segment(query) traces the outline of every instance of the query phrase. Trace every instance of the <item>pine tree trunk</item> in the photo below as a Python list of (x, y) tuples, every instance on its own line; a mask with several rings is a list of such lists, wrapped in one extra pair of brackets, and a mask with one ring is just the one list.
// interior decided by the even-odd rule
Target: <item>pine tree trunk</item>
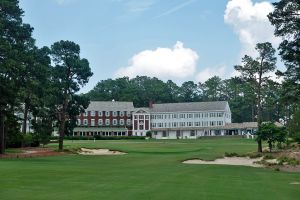
[(258, 146), (258, 150), (257, 151), (261, 153), (262, 151), (262, 142), (260, 138), (258, 141), (257, 139)]
[(60, 118), (59, 133), (59, 151), (63, 151), (63, 144), (65, 129), (66, 113), (67, 105), (67, 101), (66, 98), (63, 104), (62, 112), (60, 113), (58, 114), (60, 114)]
[(269, 142), (269, 151), (272, 152), (272, 142)]
[(3, 112), (0, 111), (0, 154), (4, 154), (5, 152), (5, 138), (4, 123), (4, 116)]
[[(259, 76), (257, 92), (257, 119), (258, 131), (262, 130), (261, 129), (262, 119), (262, 115), (261, 98), (262, 81), (262, 67), (263, 59), (262, 59), (260, 67)], [(260, 138), (259, 137), (257, 141), (258, 145), (258, 152), (262, 152), (262, 142)]]
[(25, 134), (26, 134), (27, 127), (28, 113), (28, 108), (29, 110), (28, 106), (29, 108), (27, 101), (25, 101), (24, 114), (23, 124), (22, 129), (22, 133)]

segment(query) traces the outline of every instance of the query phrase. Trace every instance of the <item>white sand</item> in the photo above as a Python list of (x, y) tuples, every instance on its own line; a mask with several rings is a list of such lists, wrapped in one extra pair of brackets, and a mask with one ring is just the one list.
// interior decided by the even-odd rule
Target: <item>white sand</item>
[(208, 164), (225, 165), (237, 165), (244, 166), (259, 167), (263, 167), (263, 165), (258, 164), (254, 163), (254, 162), (263, 160), (261, 159), (263, 158), (258, 158), (252, 159), (248, 157), (226, 157), (218, 159), (217, 159), (213, 161), (205, 161), (198, 159), (188, 160), (183, 162), (183, 163), (190, 164)]
[(81, 148), (79, 152), (78, 153), (82, 155), (123, 155), (127, 153), (116, 151), (112, 151), (108, 149), (91, 149)]

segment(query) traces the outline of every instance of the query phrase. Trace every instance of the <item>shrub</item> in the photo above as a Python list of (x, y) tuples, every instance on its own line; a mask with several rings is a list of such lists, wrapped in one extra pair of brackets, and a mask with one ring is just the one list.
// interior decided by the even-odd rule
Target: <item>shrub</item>
[(297, 132), (292, 135), (293, 140), (299, 144), (300, 144), (300, 132)]
[(262, 154), (260, 153), (251, 153), (247, 155), (250, 157), (248, 158), (258, 158), (262, 156)]
[(143, 136), (97, 136), (99, 135), (93, 137), (97, 140), (145, 140), (145, 137)]
[(147, 131), (146, 133), (146, 137), (151, 138), (152, 138), (152, 132), (151, 131)]
[(6, 146), (9, 148), (18, 148), (22, 147), (23, 139), (23, 134), (19, 132), (10, 132), (8, 136)]
[(31, 144), (33, 140), (33, 138), (31, 134), (27, 134), (23, 135), (23, 137), (22, 144), (23, 142), (23, 147), (27, 147), (31, 146)]
[(279, 161), (279, 165), (284, 165), (284, 164), (296, 166), (294, 165), (300, 165), (300, 160), (296, 160), (295, 158), (292, 158), (284, 156), (277, 159)]
[(239, 157), (239, 154), (234, 152), (232, 153), (225, 152), (225, 157)]
[(266, 155), (262, 158), (265, 160), (269, 160), (274, 159), (276, 158), (272, 155), (266, 154), (268, 155)]

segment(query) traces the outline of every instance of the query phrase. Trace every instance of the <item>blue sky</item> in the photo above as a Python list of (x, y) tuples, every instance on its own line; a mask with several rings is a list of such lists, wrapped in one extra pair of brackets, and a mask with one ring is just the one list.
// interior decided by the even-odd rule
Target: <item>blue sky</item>
[(280, 41), (273, 36), (273, 28), (269, 23), (266, 17), (267, 13), (273, 10), (270, 1), (237, 0), (114, 0), (20, 0), (20, 6), (25, 12), (24, 21), (31, 24), (34, 28), (33, 36), (37, 41), (38, 46), (49, 46), (58, 40), (72, 40), (81, 46), (81, 56), (88, 59), (94, 75), (81, 92), (86, 92), (93, 88), (97, 82), (104, 79), (125, 76), (133, 77), (139, 75), (156, 76), (164, 80), (170, 79), (178, 83), (188, 80), (199, 81), (203, 82), (213, 75), (218, 75), (224, 79), (234, 75), (233, 66), (239, 63), (242, 55), (247, 54), (255, 56), (254, 47), (256, 42), (271, 41), (276, 47)]

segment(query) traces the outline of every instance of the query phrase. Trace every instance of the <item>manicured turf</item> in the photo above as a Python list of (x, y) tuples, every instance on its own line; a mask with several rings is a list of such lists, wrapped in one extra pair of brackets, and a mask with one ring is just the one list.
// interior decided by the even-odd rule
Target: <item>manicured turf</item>
[(0, 160), (0, 200), (8, 199), (53, 200), (78, 199), (82, 200), (101, 199), (173, 199), (182, 199), (186, 200), (197, 199), (203, 200), (208, 199), (241, 199), (245, 200), (249, 199), (276, 200), (300, 199), (300, 185), (291, 185), (290, 182), (300, 182), (300, 174), (294, 173), (278, 172), (266, 169), (237, 166), (195, 165), (181, 164), (182, 160), (193, 158), (213, 159), (221, 156), (226, 152), (232, 152), (243, 153), (256, 151), (256, 142), (244, 139), (222, 138), (212, 138), (210, 139), (191, 140), (145, 141), (95, 141), (65, 141), (65, 148), (89, 147), (106, 148), (128, 152), (128, 155), (108, 156), (92, 156), (72, 155), (36, 158)]

